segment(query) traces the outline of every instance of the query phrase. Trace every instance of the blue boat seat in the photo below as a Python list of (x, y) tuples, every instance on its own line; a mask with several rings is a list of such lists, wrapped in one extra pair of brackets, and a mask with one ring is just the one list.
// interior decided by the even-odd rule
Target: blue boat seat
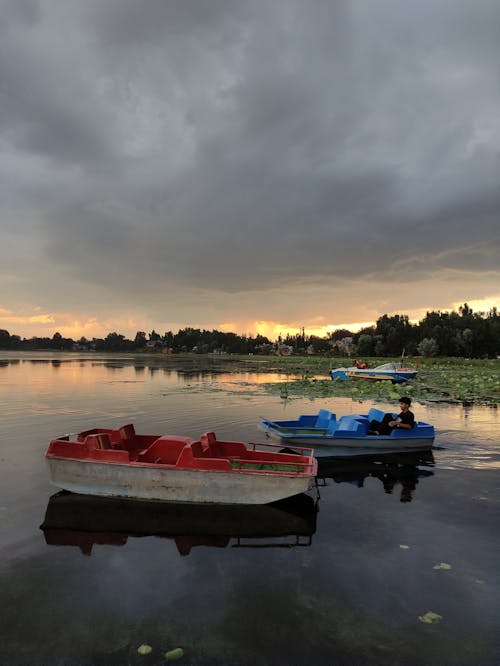
[(417, 428), (418, 426), (418, 434), (421, 436), (426, 437), (430, 437), (434, 436), (435, 433), (434, 426), (424, 422), (419, 421), (415, 423)]
[(372, 420), (376, 420), (381, 422), (386, 412), (383, 411), (375, 408), (371, 408), (368, 413), (368, 422), (371, 422)]
[(328, 429), (332, 419), (335, 420), (335, 414), (334, 414), (328, 410), (324, 409), (320, 409), (318, 413), (316, 421), (313, 427), (317, 428)]
[(340, 418), (338, 423), (338, 427), (334, 432), (335, 437), (357, 437), (364, 436), (367, 431), (367, 424), (359, 421), (353, 416), (348, 415)]

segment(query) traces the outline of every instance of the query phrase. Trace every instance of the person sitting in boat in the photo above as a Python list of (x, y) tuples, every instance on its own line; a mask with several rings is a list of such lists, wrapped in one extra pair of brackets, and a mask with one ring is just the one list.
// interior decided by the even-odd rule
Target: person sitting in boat
[(387, 435), (391, 433), (393, 429), (402, 429), (409, 430), (413, 428), (415, 423), (415, 419), (414, 415), (409, 408), (411, 404), (411, 398), (405, 396), (400, 398), (399, 402), (401, 411), (395, 419), (392, 413), (386, 413), (381, 421), (376, 420), (372, 420), (369, 427), (369, 434), (382, 435)]
[(366, 369), (367, 367), (366, 363), (355, 360), (354, 363), (354, 367), (358, 368), (359, 369)]

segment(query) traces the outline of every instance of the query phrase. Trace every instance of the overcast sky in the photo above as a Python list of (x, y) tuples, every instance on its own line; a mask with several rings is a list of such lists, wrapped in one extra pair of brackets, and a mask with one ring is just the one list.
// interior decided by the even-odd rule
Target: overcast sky
[(496, 0), (296, 0), (0, 0), (0, 327), (27, 337), (61, 332), (72, 337), (173, 330), (187, 326), (271, 335), (305, 326), (306, 333), (374, 321), (383, 313), (404, 313), (417, 320), (429, 309), (455, 309), (465, 301), (484, 309), (500, 304), (500, 2)]

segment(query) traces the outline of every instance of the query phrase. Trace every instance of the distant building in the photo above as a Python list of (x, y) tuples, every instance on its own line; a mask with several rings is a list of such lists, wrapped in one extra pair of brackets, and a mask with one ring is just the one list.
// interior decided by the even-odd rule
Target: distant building
[(276, 354), (280, 356), (288, 356), (292, 355), (293, 351), (293, 347), (281, 343), (277, 345), (276, 350)]
[(332, 342), (332, 348), (336, 348), (345, 355), (350, 356), (353, 350), (354, 345), (352, 337), (346, 337), (339, 340)]

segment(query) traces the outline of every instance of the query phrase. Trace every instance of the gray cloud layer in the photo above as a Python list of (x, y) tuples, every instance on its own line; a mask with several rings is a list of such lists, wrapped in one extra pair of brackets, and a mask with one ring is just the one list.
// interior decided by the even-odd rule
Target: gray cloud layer
[[(147, 1), (0, 0), (0, 181), (2, 242), (0, 275), (16, 289), (11, 301), (66, 308), (89, 299), (95, 306), (154, 310), (158, 301), (177, 309), (188, 299), (194, 309), (219, 294), (255, 293), (262, 301), (273, 290), (337, 286), (351, 280), (411, 283), (434, 276), (437, 282), (452, 272), (455, 280), (485, 274), (485, 285), (498, 268), (500, 197), (500, 4), (495, 0), (401, 2), (397, 0), (319, 2)], [(294, 303), (282, 299), (279, 316), (289, 316)]]

